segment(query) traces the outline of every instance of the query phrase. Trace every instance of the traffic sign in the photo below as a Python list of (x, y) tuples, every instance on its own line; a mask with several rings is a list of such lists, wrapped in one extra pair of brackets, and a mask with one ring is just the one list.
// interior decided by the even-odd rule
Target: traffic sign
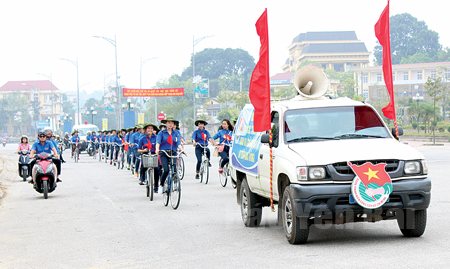
[(165, 114), (164, 113), (160, 113), (157, 115), (157, 119), (160, 120), (160, 121), (165, 119)]

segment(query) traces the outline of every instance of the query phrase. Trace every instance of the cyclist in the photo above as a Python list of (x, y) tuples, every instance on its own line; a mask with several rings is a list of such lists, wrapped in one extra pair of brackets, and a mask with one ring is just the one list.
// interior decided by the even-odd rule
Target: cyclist
[(202, 120), (198, 120), (194, 122), (197, 127), (198, 125), (198, 129), (194, 131), (192, 135), (193, 145), (195, 148), (195, 152), (197, 159), (196, 171), (196, 175), (195, 178), (199, 180), (199, 172), (201, 164), (203, 151), (206, 149), (206, 155), (208, 159), (208, 163), (211, 168), (210, 159), (210, 152), (209, 148), (204, 148), (199, 145), (203, 145), (204, 147), (208, 145), (208, 141), (212, 141), (210, 134), (204, 127), (208, 124), (206, 121)]
[(59, 161), (60, 159), (61, 163), (65, 163), (64, 159), (63, 161), (63, 155), (62, 157), (63, 151), (63, 147), (61, 143), (61, 141), (59, 135), (55, 135), (54, 132), (51, 136), (51, 140), (53, 141), (56, 146), (57, 151), (59, 155)]
[(138, 157), (138, 150), (137, 152), (138, 147), (138, 143), (141, 138), (142, 138), (143, 134), (143, 128), (142, 124), (136, 124), (137, 131), (133, 134), (130, 140), (130, 143), (132, 147), (133, 153), (135, 157), (135, 178), (138, 178), (138, 169), (140, 164), (140, 160)]
[[(78, 135), (78, 131), (76, 130), (75, 129), (73, 133), (72, 134), (72, 138), (71, 136), (70, 142), (72, 145), (72, 153), (71, 158), (73, 158), (75, 147), (77, 142), (80, 143), (80, 141), (81, 141), (79, 136)], [(79, 144), (78, 147), (80, 147)], [(79, 159), (79, 156), (78, 157)]]
[[(39, 154), (43, 152), (50, 153), (48, 154), (53, 154), (54, 158), (52, 161), (54, 162), (57, 158), (58, 157), (57, 152), (54, 146), (54, 144), (46, 139), (46, 132), (42, 130), (41, 129), (38, 133), (38, 141), (35, 142), (31, 148), (30, 157), (32, 159), (34, 158), (35, 154)], [(36, 180), (35, 182), (36, 177), (37, 167), (35, 169), (34, 166), (35, 162), (36, 164), (36, 160), (32, 160), (30, 164), (30, 166), (32, 170), (32, 180), (29, 181), (29, 183), (33, 183), (34, 186), (36, 186)], [(57, 168), (55, 164), (53, 167), (53, 171), (54, 175), (57, 175)]]
[(167, 128), (166, 124), (163, 124), (159, 125), (159, 130), (161, 131)]
[(180, 138), (181, 142), (183, 145), (187, 144), (185, 141), (185, 140), (181, 133), (179, 129), (179, 126), (177, 125), (175, 125), (173, 129), (176, 133), (177, 131), (177, 133)]
[[(155, 153), (156, 145), (156, 137), (157, 137), (154, 133), (154, 131), (158, 131), (158, 130), (157, 126), (151, 123), (145, 123), (143, 126), (144, 132), (144, 136), (139, 140), (138, 147), (138, 153), (150, 153), (154, 154)], [(156, 166), (156, 168), (154, 168), (154, 181), (155, 183), (154, 190), (157, 194), (158, 190), (159, 184), (159, 170)], [(144, 168), (143, 165), (140, 172), (140, 178), (139, 183), (140, 185), (144, 185), (145, 178), (145, 174), (148, 168)]]
[(125, 137), (125, 141), (127, 154), (127, 170), (130, 170), (131, 158), (131, 152), (132, 150), (130, 144), (130, 139), (132, 135), (134, 132), (134, 127), (130, 127), (128, 130), (128, 132)]
[[(173, 126), (179, 123), (171, 115), (164, 120), (160, 122), (166, 125), (167, 128), (159, 132), (156, 139), (156, 148), (155, 153), (158, 154), (160, 150), (166, 150), (168, 154), (172, 156), (176, 155), (176, 149), (183, 151), (182, 145), (181, 144), (180, 139), (177, 133), (173, 131)], [(169, 172), (169, 159), (166, 154), (160, 154), (160, 160), (163, 171), (160, 183), (163, 187)], [(184, 152), (185, 156), (188, 155)]]
[(224, 145), (223, 149), (219, 154), (222, 158), (222, 163), (219, 163), (219, 172), (221, 175), (223, 171), (223, 167), (229, 162), (229, 153), (233, 131), (234, 127), (233, 126), (228, 119), (223, 119), (222, 122), (222, 128), (219, 128), (218, 132), (212, 137), (212, 141), (215, 146), (219, 146), (218, 145), (215, 140), (219, 138), (220, 138), (219, 143)]
[[(119, 145), (122, 145), (122, 141), (118, 135), (116, 135), (117, 131), (116, 130), (112, 130), (112, 136), (111, 134), (110, 139), (112, 154), (112, 159), (110, 162), (111, 166), (114, 161), (114, 166), (116, 166), (116, 163), (119, 150)], [(120, 134), (120, 130), (118, 130), (119, 132)]]

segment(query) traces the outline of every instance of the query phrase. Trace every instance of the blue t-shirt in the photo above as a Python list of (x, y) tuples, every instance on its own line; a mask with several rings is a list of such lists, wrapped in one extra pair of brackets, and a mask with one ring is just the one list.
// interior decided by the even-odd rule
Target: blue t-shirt
[(179, 145), (181, 145), (180, 137), (178, 136), (177, 132), (173, 132), (171, 133), (172, 139), (172, 146), (168, 141), (168, 139), (170, 135), (166, 128), (165, 130), (159, 132), (156, 139), (156, 143), (159, 144), (160, 144), (160, 150), (176, 150)]
[(100, 137), (102, 142), (106, 142), (106, 135), (102, 134)]
[[(207, 145), (208, 141), (211, 137), (209, 133), (206, 129), (200, 130), (201, 129), (196, 129), (198, 130), (195, 130), (192, 136), (192, 138), (195, 142), (203, 145)], [(205, 134), (206, 136), (206, 140), (203, 139), (203, 135), (201, 134)]]
[[(215, 140), (218, 138), (220, 138), (219, 143), (221, 143), (225, 141), (225, 145), (230, 145), (231, 143), (231, 139), (233, 132), (234, 131), (229, 130), (221, 129), (211, 138)], [(228, 135), (229, 139), (226, 138)]]
[(71, 142), (76, 143), (78, 140), (79, 144), (81, 141), (79, 136), (77, 134), (76, 136), (72, 136), (70, 140)]
[(130, 144), (134, 144), (132, 148), (135, 149), (139, 148), (138, 147), (139, 140), (143, 134), (143, 133), (136, 132), (134, 133), (133, 134), (130, 139)]
[(37, 155), (41, 153), (44, 152), (51, 154), (52, 153), (52, 149), (55, 148), (53, 143), (51, 141), (45, 140), (44, 144), (42, 145), (40, 141), (35, 142), (32, 147), (31, 150), (35, 150)]
[(48, 140), (51, 141), (53, 144), (58, 154), (60, 154), (60, 149), (59, 151), (58, 144), (59, 144), (58, 141), (57, 141), (53, 139)]
[[(143, 136), (139, 141), (138, 145), (138, 149), (150, 149), (151, 154), (152, 153), (155, 153), (156, 146), (156, 142), (157, 136), (154, 134), (152, 134), (151, 138), (146, 135)], [(151, 148), (149, 148), (149, 147), (149, 142), (151, 146)]]

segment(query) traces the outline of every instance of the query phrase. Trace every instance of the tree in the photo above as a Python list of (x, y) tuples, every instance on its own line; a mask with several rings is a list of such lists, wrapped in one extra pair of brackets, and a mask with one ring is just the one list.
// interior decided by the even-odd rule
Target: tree
[[(392, 64), (399, 64), (403, 58), (407, 58), (417, 53), (426, 53), (429, 55), (436, 55), (438, 51), (440, 51), (442, 47), (439, 43), (439, 36), (437, 32), (428, 29), (428, 27), (424, 21), (419, 21), (414, 17), (406, 12), (402, 14), (398, 14), (390, 17), (390, 38), (391, 42)], [(382, 46), (378, 43), (374, 49), (374, 54), (376, 62), (380, 65), (382, 64)]]
[[(443, 93), (447, 86), (444, 86), (440, 72), (439, 75), (434, 78), (428, 77), (427, 81), (424, 86), (426, 90), (428, 95), (432, 98), (433, 102), (433, 120), (434, 124), (436, 121), (436, 103), (443, 97)], [(433, 125), (433, 145), (435, 142), (435, 129)]]
[(425, 63), (432, 62), (435, 60), (431, 57), (430, 57), (428, 53), (418, 52), (411, 56), (405, 57), (401, 59), (400, 64), (404, 64), (419, 63)]
[(242, 110), (245, 105), (249, 103), (250, 103), (249, 94), (247, 91), (241, 91), (243, 92), (239, 92), (236, 96), (236, 105), (239, 110)]
[(221, 121), (224, 119), (229, 119), (231, 123), (233, 118), (237, 118), (239, 115), (239, 110), (235, 108), (228, 108), (224, 110), (223, 110), (218, 113), (217, 118), (220, 122)]
[(236, 99), (235, 94), (234, 92), (225, 90), (226, 89), (222, 89), (222, 90), (219, 94), (217, 99), (218, 101), (226, 106), (228, 106), (228, 104)]

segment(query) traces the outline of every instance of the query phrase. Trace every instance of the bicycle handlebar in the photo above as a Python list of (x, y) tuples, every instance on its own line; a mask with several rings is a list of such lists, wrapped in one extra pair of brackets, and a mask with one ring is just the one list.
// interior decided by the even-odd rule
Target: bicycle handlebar
[(177, 151), (177, 154), (174, 156), (168, 154), (167, 151), (168, 150), (161, 150), (158, 152), (162, 152), (165, 153), (167, 157), (171, 158), (175, 159), (173, 158), (177, 158), (183, 153), (185, 152), (183, 151)]

